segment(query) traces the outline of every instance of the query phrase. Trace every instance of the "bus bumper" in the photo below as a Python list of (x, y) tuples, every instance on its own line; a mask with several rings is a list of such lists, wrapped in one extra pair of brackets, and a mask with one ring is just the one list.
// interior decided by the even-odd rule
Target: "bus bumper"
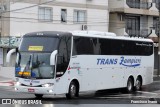
[(33, 94), (49, 94), (47, 95), (51, 94), (55, 94), (55, 90), (54, 92), (53, 87), (33, 87), (19, 86), (15, 86), (15, 91), (18, 92), (28, 93)]

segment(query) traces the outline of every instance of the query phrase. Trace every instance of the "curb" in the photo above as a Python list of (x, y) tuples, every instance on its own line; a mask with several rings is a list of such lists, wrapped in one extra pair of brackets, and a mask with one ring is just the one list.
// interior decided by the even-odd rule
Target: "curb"
[(14, 86), (14, 81), (12, 80), (8, 80), (10, 81), (0, 81), (0, 86)]

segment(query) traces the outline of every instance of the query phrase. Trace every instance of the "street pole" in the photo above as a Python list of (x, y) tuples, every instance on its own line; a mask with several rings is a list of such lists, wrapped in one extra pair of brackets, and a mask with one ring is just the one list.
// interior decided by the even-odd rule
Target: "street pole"
[(160, 72), (160, 3), (159, 1), (158, 8), (159, 12), (159, 16), (158, 29), (158, 67), (157, 76), (159, 76)]

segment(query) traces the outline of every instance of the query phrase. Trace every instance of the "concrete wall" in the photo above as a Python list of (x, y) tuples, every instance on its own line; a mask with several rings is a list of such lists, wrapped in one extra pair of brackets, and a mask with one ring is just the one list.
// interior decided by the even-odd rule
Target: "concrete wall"
[[(94, 0), (88, 3), (90, 4), (88, 8), (86, 4), (85, 5), (86, 0), (77, 0), (79, 1), (71, 0), (67, 0), (67, 2), (73, 7), (63, 6), (56, 6), (56, 4), (51, 5), (40, 5), (43, 7), (49, 7), (53, 8), (53, 21), (51, 22), (42, 22), (38, 21), (38, 6), (31, 8), (21, 10), (12, 12), (10, 12), (10, 35), (16, 36), (20, 36), (25, 34), (25, 33), (37, 31), (56, 31), (54, 30), (61, 31), (67, 31), (80, 30), (82, 29), (82, 25), (88, 25), (88, 30), (108, 31), (108, 26), (109, 18), (108, 20), (109, 15), (107, 7), (108, 5), (108, 0)], [(86, 10), (87, 12), (87, 23), (74, 23), (73, 20), (73, 15), (74, 9), (81, 10)], [(35, 5), (30, 3), (25, 3), (19, 2), (21, 3), (11, 3), (10, 10), (13, 10), (30, 6)], [(60, 18), (61, 20), (61, 9), (67, 9), (67, 23), (61, 23)], [(79, 7), (73, 5), (72, 2), (75, 3), (82, 3), (82, 5), (78, 6)], [(60, 2), (65, 1), (66, 3), (66, 0), (61, 0), (57, 2)], [(59, 3), (59, 5), (63, 5), (63, 3)], [(94, 6), (96, 7), (94, 9), (93, 5)], [(97, 5), (98, 8), (96, 8)], [(102, 9), (101, 7), (102, 5)]]
[(119, 8), (129, 7), (126, 5), (126, 0), (110, 0), (108, 1), (109, 7), (110, 9)]

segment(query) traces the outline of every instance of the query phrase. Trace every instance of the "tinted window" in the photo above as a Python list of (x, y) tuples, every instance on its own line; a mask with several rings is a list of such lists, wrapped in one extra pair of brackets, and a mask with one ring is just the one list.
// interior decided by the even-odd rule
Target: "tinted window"
[(60, 40), (59, 47), (58, 48), (57, 63), (57, 68), (56, 77), (59, 77), (63, 75), (67, 68), (70, 60), (71, 48), (71, 37), (62, 37)]
[(80, 37), (74, 37), (74, 49), (73, 53), (74, 51), (73, 55), (90, 54), (94, 54), (93, 45), (93, 39), (92, 38)]
[(153, 43), (149, 42), (135, 41), (120, 40), (108, 39), (101, 39), (99, 40), (100, 42), (101, 55), (152, 55), (153, 53)]
[(74, 55), (83, 55), (81, 54), (90, 55), (143, 55), (147, 56), (148, 55), (152, 55), (153, 53), (153, 43), (149, 42), (137, 41), (119, 40), (115, 39), (106, 39), (96, 38), (78, 37), (74, 37), (73, 54)]
[[(47, 37), (24, 37), (22, 41), (22, 43), (20, 47), (20, 51), (29, 51), (29, 48), (34, 46), (39, 47), (41, 47), (43, 52), (52, 52), (57, 49), (59, 41), (59, 38)], [(34, 51), (33, 49), (32, 52)], [(36, 52), (36, 49), (35, 50)]]

